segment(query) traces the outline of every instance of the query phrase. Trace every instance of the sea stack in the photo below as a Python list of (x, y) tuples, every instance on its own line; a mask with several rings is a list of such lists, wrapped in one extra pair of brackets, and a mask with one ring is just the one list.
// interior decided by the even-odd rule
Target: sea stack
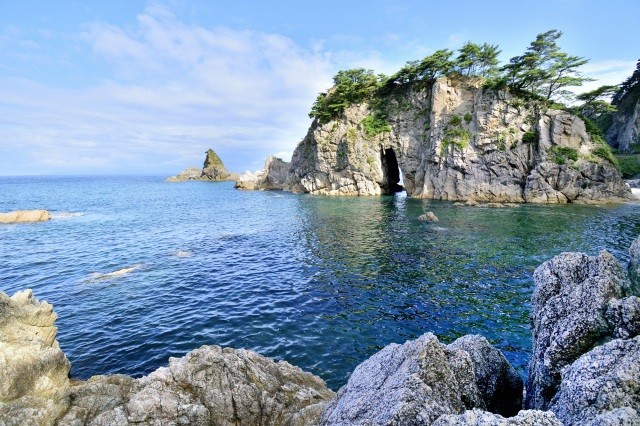
[(192, 180), (207, 181), (225, 181), (234, 180), (238, 177), (228, 171), (220, 158), (213, 149), (207, 149), (206, 154), (202, 170), (194, 166), (187, 168), (175, 176), (168, 177), (167, 182), (179, 182)]

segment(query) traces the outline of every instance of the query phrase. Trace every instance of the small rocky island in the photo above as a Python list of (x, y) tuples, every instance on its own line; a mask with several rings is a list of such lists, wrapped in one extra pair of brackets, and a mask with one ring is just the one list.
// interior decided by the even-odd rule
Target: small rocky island
[(204, 346), (178, 358), (169, 358), (169, 364), (138, 380), (125, 375), (95, 376), (85, 381), (69, 379), (70, 364), (56, 341), (55, 316), (52, 305), (37, 301), (29, 289), (9, 297), (0, 291), (0, 425), (82, 425), (181, 424), (216, 425), (536, 425), (640, 425), (640, 237), (630, 247), (631, 260), (625, 268), (605, 250), (595, 257), (579, 253), (563, 253), (537, 267), (534, 273), (535, 286), (531, 314), (533, 350), (526, 384), (501, 353), (482, 336), (466, 335), (447, 345), (430, 332), (403, 344), (390, 344), (357, 367), (346, 384), (336, 394), (319, 378), (283, 361), (277, 362), (247, 350)]
[(233, 181), (238, 179), (237, 174), (228, 171), (220, 158), (212, 148), (206, 151), (206, 155), (202, 169), (194, 166), (186, 169), (181, 172), (176, 176), (172, 176), (166, 179), (167, 182), (200, 181)]

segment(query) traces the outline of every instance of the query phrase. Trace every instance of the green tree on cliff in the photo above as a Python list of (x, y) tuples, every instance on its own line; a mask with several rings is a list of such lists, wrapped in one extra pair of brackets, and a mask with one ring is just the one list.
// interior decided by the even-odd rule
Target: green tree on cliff
[(465, 76), (474, 76), (489, 77), (498, 74), (498, 56), (501, 52), (498, 46), (485, 43), (481, 45), (471, 42), (467, 42), (458, 50), (459, 54), (455, 61), (455, 67), (458, 72)]
[(325, 122), (336, 117), (347, 107), (352, 104), (359, 103), (372, 98), (380, 86), (382, 80), (386, 79), (386, 76), (374, 74), (373, 70), (368, 70), (361, 68), (340, 71), (333, 77), (334, 87), (327, 92), (319, 94), (308, 116), (317, 118), (321, 122)]
[(582, 93), (576, 96), (576, 99), (583, 102), (578, 108), (579, 113), (590, 118), (595, 118), (606, 114), (610, 114), (616, 111), (615, 105), (614, 106), (606, 100), (610, 98), (620, 89), (617, 85), (605, 85), (591, 91)]
[(631, 76), (624, 81), (620, 86), (618, 91), (615, 94), (612, 99), (612, 105), (619, 105), (621, 101), (625, 96), (633, 91), (636, 87), (640, 89), (640, 59), (639, 59), (636, 66), (636, 69)]
[(575, 86), (579, 86), (590, 79), (582, 76), (578, 70), (579, 67), (587, 63), (587, 59), (562, 52), (556, 42), (563, 33), (554, 29), (538, 35), (523, 55), (511, 58), (510, 63), (503, 67), (508, 85), (514, 90), (520, 92), (529, 92), (547, 100), (568, 94), (565, 88)]
[(424, 81), (431, 82), (440, 76), (447, 75), (454, 70), (454, 64), (451, 60), (453, 52), (447, 49), (441, 49), (428, 56), (421, 60), (415, 61), (410, 61), (402, 68), (388, 79), (387, 83), (402, 84), (418, 81)]

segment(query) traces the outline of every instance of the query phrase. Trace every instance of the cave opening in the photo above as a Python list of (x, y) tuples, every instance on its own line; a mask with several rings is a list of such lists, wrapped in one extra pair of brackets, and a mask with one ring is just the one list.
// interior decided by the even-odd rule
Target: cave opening
[(401, 183), (401, 173), (396, 155), (392, 148), (388, 148), (386, 149), (382, 148), (381, 155), (383, 174), (385, 178), (385, 183), (383, 186), (384, 192), (391, 194), (403, 191), (405, 190)]

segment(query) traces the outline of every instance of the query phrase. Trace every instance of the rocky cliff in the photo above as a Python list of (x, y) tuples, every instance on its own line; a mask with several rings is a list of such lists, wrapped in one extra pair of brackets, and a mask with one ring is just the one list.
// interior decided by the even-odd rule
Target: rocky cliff
[(359, 365), (336, 396), (320, 379), (283, 361), (277, 363), (250, 351), (204, 345), (181, 358), (170, 358), (169, 365), (137, 380), (124, 375), (96, 376), (85, 382), (69, 381), (69, 363), (57, 344), (52, 306), (36, 300), (30, 291), (16, 293), (11, 299), (0, 292), (0, 425), (71, 425), (186, 424), (211, 425), (502, 425), (640, 425), (640, 236), (630, 248), (631, 261), (624, 267), (606, 251), (594, 257), (578, 253), (564, 253), (541, 265), (533, 274), (536, 287), (532, 300), (533, 352), (526, 387), (526, 410), (522, 410), (523, 382), (504, 356), (481, 336), (464, 336), (445, 346), (430, 332), (401, 345), (390, 344)]
[(640, 59), (632, 75), (619, 85), (617, 91), (612, 98), (612, 103), (616, 108), (616, 112), (613, 114), (611, 124), (607, 130), (606, 137), (610, 144), (621, 152), (636, 152), (640, 153)]
[(178, 182), (191, 180), (212, 181), (225, 181), (236, 180), (238, 176), (229, 172), (224, 165), (220, 158), (213, 149), (209, 149), (206, 153), (206, 155), (202, 170), (196, 167), (190, 167), (184, 170), (177, 175), (167, 178), (167, 182)]
[(368, 103), (350, 105), (338, 118), (322, 123), (314, 121), (306, 136), (295, 149), (285, 182), (278, 188), (296, 192), (333, 195), (374, 195), (398, 192), (403, 184), (409, 196), (450, 200), (468, 200), (500, 202), (564, 203), (573, 202), (620, 201), (632, 197), (618, 171), (609, 161), (611, 154), (607, 146), (592, 140), (582, 120), (567, 112), (545, 108), (539, 103), (523, 100), (501, 91), (485, 89), (480, 79), (443, 77), (428, 85), (400, 86), (385, 99), (388, 115), (385, 122), (381, 123)]

